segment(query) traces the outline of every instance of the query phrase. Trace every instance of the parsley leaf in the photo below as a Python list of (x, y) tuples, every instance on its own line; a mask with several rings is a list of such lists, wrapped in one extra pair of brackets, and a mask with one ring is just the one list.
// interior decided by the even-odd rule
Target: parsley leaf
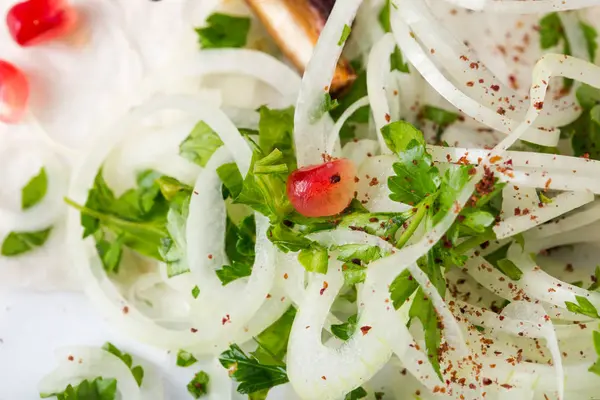
[(215, 131), (203, 121), (199, 121), (196, 125), (186, 139), (179, 146), (181, 156), (202, 167), (205, 167), (210, 158), (217, 149), (223, 145), (223, 143)]
[(408, 270), (405, 270), (397, 276), (392, 283), (389, 288), (390, 293), (394, 308), (396, 309), (400, 308), (419, 287), (418, 283), (414, 279)]
[(238, 393), (244, 394), (248, 394), (271, 388), (275, 386), (287, 383), (289, 381), (287, 376), (286, 369), (279, 365), (265, 365), (260, 363), (255, 357), (246, 355), (236, 344), (231, 344), (229, 349), (222, 353), (219, 358), (220, 363), (226, 368), (230, 370), (230, 376), (239, 384), (237, 388)]
[(51, 227), (44, 230), (32, 232), (10, 232), (3, 241), (0, 253), (1, 255), (9, 257), (17, 256), (33, 250), (38, 247), (43, 246), (49, 237), (53, 227)]
[[(396, 47), (390, 58), (391, 66), (391, 71), (397, 70), (404, 73), (409, 73), (408, 64), (403, 61), (403, 56), (399, 48), (396, 45)], [(386, 33), (391, 32), (390, 11), (391, 6), (397, 7), (391, 4), (391, 0), (386, 0), (384, 5), (382, 9), (379, 14), (379, 20), (380, 24)]]
[(356, 330), (357, 326), (357, 315), (353, 315), (348, 318), (347, 322), (340, 324), (335, 325), (331, 325), (331, 333), (340, 339), (345, 341), (349, 339), (353, 335)]
[(300, 250), (298, 256), (298, 260), (308, 272), (315, 272), (323, 274), (327, 274), (328, 264), (328, 252), (326, 248), (315, 243), (316, 244), (311, 244), (310, 248)]
[(252, 271), (252, 264), (248, 264), (232, 261), (230, 265), (224, 265), (222, 268), (215, 271), (223, 286), (224, 286), (240, 278), (247, 277), (251, 275)]
[(192, 396), (193, 398), (197, 399), (204, 396), (208, 393), (208, 387), (210, 379), (208, 374), (203, 371), (199, 371), (201, 372), (196, 373), (193, 379), (188, 383), (187, 387), (188, 391)]
[(195, 28), (198, 35), (200, 44), (203, 49), (222, 48), (237, 48), (244, 47), (247, 42), (247, 38), (251, 23), (250, 17), (238, 17), (219, 13), (215, 13), (206, 18), (207, 26), (203, 28)]
[(42, 393), (40, 395), (41, 398), (46, 398), (55, 397), (59, 400), (115, 400), (117, 397), (117, 381), (114, 379), (106, 379), (99, 377), (91, 381), (85, 380), (81, 382), (76, 386), (68, 385), (63, 392), (59, 393), (46, 394)]
[(441, 182), (438, 169), (432, 165), (432, 157), (426, 152), (425, 147), (416, 140), (412, 140), (405, 151), (399, 154), (400, 162), (394, 163), (393, 168), (396, 175), (388, 178), (388, 185), (391, 192), (390, 199), (411, 205), (415, 205), (436, 192)]
[(177, 357), (176, 365), (180, 367), (188, 367), (196, 363), (198, 361), (197, 360), (192, 353), (187, 352), (183, 350), (179, 350)]
[(591, 318), (600, 318), (600, 316), (597, 311), (593, 304), (585, 297), (581, 296), (575, 296), (576, 300), (577, 300), (577, 304), (567, 301), (565, 303), (566, 307), (569, 311), (587, 316)]
[(564, 28), (560, 20), (558, 13), (554, 12), (548, 14), (541, 19), (539, 23), (540, 28), (539, 32), (540, 36), (540, 47), (543, 49), (548, 49), (557, 46), (561, 40), (567, 40), (565, 35)]
[(140, 366), (133, 366), (133, 360), (131, 355), (122, 352), (115, 346), (109, 342), (107, 342), (103, 345), (102, 349), (112, 354), (121, 359), (130, 370), (139, 387), (141, 387), (144, 376), (144, 369)]
[(21, 201), (21, 207), (24, 211), (34, 206), (40, 202), (45, 196), (47, 191), (47, 176), (45, 168), (42, 167), (39, 172), (35, 177), (31, 178), (29, 182), (22, 188)]
[(259, 146), (264, 154), (270, 154), (276, 149), (282, 152), (284, 161), (290, 170), (296, 169), (295, 155), (293, 138), (294, 124), (294, 107), (290, 107), (285, 109), (271, 109), (263, 106), (258, 109), (260, 115), (259, 126)]
[(294, 319), (296, 314), (296, 308), (290, 307), (278, 320), (258, 335), (255, 339), (259, 346), (252, 354), (261, 364), (274, 365), (283, 365), (283, 361), (287, 351), (288, 342)]
[(358, 400), (367, 397), (367, 392), (362, 387), (358, 387), (347, 394), (344, 398), (344, 400)]
[(583, 33), (585, 39), (586, 39), (588, 54), (592, 63), (594, 62), (598, 45), (596, 40), (598, 35), (597, 31), (594, 27), (581, 21), (579, 25)]
[(593, 364), (589, 367), (588, 371), (597, 374), (595, 375), (600, 375), (600, 332), (596, 331), (593, 331), (593, 341), (595, 350), (598, 357), (594, 364)]
[(200, 290), (198, 286), (197, 285), (192, 289), (191, 293), (193, 298), (196, 299), (197, 299), (200, 293)]
[(489, 263), (505, 275), (514, 280), (518, 280), (522, 277), (523, 273), (513, 262), (506, 258), (508, 250), (512, 243), (508, 243), (489, 254), (484, 257)]
[(381, 249), (377, 246), (373, 246), (357, 244), (347, 244), (349, 245), (336, 246), (331, 249), (339, 252), (337, 259), (346, 263), (341, 267), (344, 274), (345, 284), (349, 286), (364, 282), (366, 275), (366, 269), (365, 265), (382, 257)]
[(314, 110), (311, 117), (313, 121), (317, 121), (321, 119), (325, 114), (339, 107), (339, 103), (336, 99), (332, 99), (330, 93), (325, 93), (322, 98), (320, 103)]
[[(367, 90), (366, 69), (359, 64), (353, 64), (354, 69), (357, 77), (347, 92), (337, 99), (339, 104), (339, 106), (330, 111), (331, 116), (336, 120), (340, 118), (343, 113), (353, 104), (360, 99), (368, 95)], [(349, 130), (352, 123), (368, 123), (370, 114), (370, 106), (364, 106), (356, 111), (346, 122), (343, 129), (347, 131)], [(343, 135), (341, 131), (339, 135)]]
[(346, 24), (345, 24), (339, 41), (338, 44), (338, 46), (342, 46), (346, 41), (349, 37), (351, 33), (351, 27)]
[(422, 110), (422, 114), (423, 118), (432, 122), (436, 125), (437, 129), (436, 136), (437, 140), (440, 141), (443, 131), (450, 125), (454, 123), (459, 119), (460, 115), (457, 113), (448, 111), (444, 109), (429, 105), (425, 105)]
[(420, 145), (425, 146), (425, 140), (422, 132), (406, 121), (401, 120), (389, 124), (383, 127), (381, 130), (385, 143), (392, 152), (399, 154), (407, 150), (410, 143), (414, 140)]
[(409, 315), (411, 319), (415, 318), (419, 319), (423, 327), (427, 352), (428, 357), (440, 379), (442, 379), (438, 356), (438, 352), (441, 342), (442, 334), (437, 314), (433, 305), (421, 288), (419, 288), (409, 311)]

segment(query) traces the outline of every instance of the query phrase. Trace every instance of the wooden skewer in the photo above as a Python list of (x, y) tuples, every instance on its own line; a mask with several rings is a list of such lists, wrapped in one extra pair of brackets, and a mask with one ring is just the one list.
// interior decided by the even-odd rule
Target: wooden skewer
[[(247, 3), (265, 26), (269, 33), (283, 52), (302, 73), (305, 69), (335, 0), (246, 0)], [(340, 58), (331, 86), (331, 92), (335, 94), (342, 92), (355, 81), (356, 75), (348, 61)]]

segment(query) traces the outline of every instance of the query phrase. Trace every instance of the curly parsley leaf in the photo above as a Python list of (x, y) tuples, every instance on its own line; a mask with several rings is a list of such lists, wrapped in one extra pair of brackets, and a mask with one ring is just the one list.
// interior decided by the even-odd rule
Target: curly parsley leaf
[(367, 393), (365, 389), (361, 387), (358, 387), (347, 394), (344, 398), (344, 400), (358, 400), (367, 397)]
[(143, 381), (144, 375), (144, 369), (140, 366), (133, 366), (133, 360), (130, 354), (122, 352), (115, 346), (109, 342), (106, 342), (102, 347), (102, 349), (114, 355), (120, 359), (130, 370), (132, 374), (138, 385), (141, 387)]
[(204, 168), (216, 150), (223, 145), (223, 143), (217, 133), (208, 125), (204, 121), (200, 121), (196, 125), (186, 139), (182, 141), (179, 147), (180, 155), (190, 161)]
[(247, 17), (240, 17), (219, 13), (214, 13), (206, 19), (207, 26), (202, 28), (195, 28), (202, 49), (227, 48), (240, 48), (246, 46), (248, 33), (251, 25), (251, 20)]
[(224, 286), (236, 280), (241, 278), (250, 276), (252, 272), (252, 264), (248, 264), (232, 261), (230, 265), (224, 265), (222, 268), (215, 271), (217, 275), (223, 286)]
[(210, 381), (209, 375), (205, 371), (200, 371), (194, 375), (193, 379), (188, 383), (187, 387), (188, 391), (194, 399), (200, 398), (208, 394), (209, 381)]
[(238, 393), (244, 394), (248, 394), (271, 388), (275, 386), (287, 383), (288, 379), (285, 367), (278, 365), (269, 365), (261, 364), (255, 357), (246, 355), (236, 344), (232, 344), (228, 349), (220, 355), (219, 360), (223, 367), (229, 369), (231, 378), (239, 383), (237, 389)]
[(418, 283), (413, 278), (408, 270), (405, 270), (397, 276), (392, 283), (389, 288), (390, 293), (394, 308), (397, 309), (401, 307), (419, 287)]
[(259, 138), (258, 143), (261, 149), (264, 154), (270, 154), (276, 149), (282, 152), (283, 159), (290, 171), (296, 168), (294, 145), (293, 139), (294, 123), (294, 107), (290, 107), (285, 109), (270, 109), (262, 105), (258, 110), (260, 115), (259, 126)]
[(489, 254), (484, 257), (489, 263), (505, 275), (514, 280), (518, 280), (522, 277), (523, 273), (514, 263), (507, 258), (508, 249), (513, 243), (508, 243)]
[(438, 355), (438, 351), (440, 347), (442, 336), (437, 314), (433, 305), (420, 287), (415, 296), (411, 307), (409, 311), (409, 315), (411, 319), (417, 318), (421, 323), (424, 331), (426, 348), (428, 357), (440, 379), (442, 379)]
[(42, 167), (37, 175), (29, 180), (29, 182), (22, 188), (21, 199), (21, 206), (22, 210), (26, 210), (34, 206), (40, 202), (46, 195), (48, 182), (47, 181), (47, 176), (45, 168)]
[(9, 257), (17, 256), (33, 250), (38, 247), (43, 246), (49, 237), (53, 227), (51, 227), (44, 230), (29, 232), (10, 232), (3, 241), (0, 252), (1, 255)]
[(85, 380), (81, 382), (76, 386), (68, 385), (63, 392), (59, 393), (46, 394), (42, 393), (40, 395), (41, 398), (46, 398), (55, 397), (59, 400), (113, 400), (117, 399), (117, 381), (114, 379), (107, 379), (99, 377), (91, 381)]
[(382, 256), (382, 250), (377, 246), (373, 246), (357, 244), (347, 244), (349, 245), (335, 246), (330, 250), (338, 251), (337, 259), (346, 263), (341, 267), (344, 274), (345, 284), (349, 286), (364, 282), (366, 275), (366, 265), (373, 261), (380, 259)]

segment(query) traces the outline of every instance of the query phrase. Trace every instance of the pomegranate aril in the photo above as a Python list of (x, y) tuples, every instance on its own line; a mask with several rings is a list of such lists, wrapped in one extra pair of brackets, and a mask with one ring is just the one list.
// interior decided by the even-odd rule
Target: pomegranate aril
[(15, 123), (20, 121), (25, 113), (29, 96), (29, 86), (26, 76), (16, 67), (10, 63), (0, 60), (0, 121), (7, 123)]
[(77, 18), (77, 13), (73, 7), (64, 0), (30, 0), (14, 5), (9, 11), (6, 18), (7, 25), (10, 33), (14, 40), (21, 46), (31, 46), (55, 39), (64, 36), (72, 31), (76, 24)]
[(347, 159), (339, 159), (318, 165), (305, 167), (292, 172), (288, 178), (287, 185), (287, 193), (291, 203), (300, 214), (309, 217), (319, 217), (335, 215), (340, 213), (348, 206), (354, 197), (356, 169), (353, 163)]

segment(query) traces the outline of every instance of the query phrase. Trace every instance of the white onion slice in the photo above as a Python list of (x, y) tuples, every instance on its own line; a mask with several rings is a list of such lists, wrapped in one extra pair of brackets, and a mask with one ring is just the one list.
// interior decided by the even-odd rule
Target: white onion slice
[(331, 121), (326, 113), (317, 120), (314, 116), (318, 114), (325, 96), (329, 93), (329, 89), (343, 46), (338, 44), (345, 26), (351, 26), (362, 0), (347, 0), (342, 3), (336, 3), (320, 36), (310, 61), (307, 66), (303, 77), (299, 96), (297, 101), (294, 121), (295, 125), (295, 132), (294, 137), (297, 154), (298, 165), (303, 166), (320, 163), (322, 154), (327, 150), (327, 135)]

